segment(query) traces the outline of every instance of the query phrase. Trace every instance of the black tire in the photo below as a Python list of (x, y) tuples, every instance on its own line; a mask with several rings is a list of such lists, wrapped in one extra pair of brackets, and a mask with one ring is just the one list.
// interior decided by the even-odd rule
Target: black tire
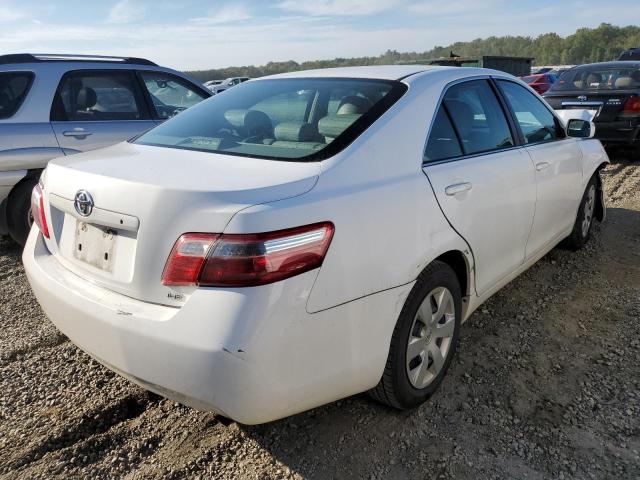
[(8, 199), (7, 208), (7, 224), (10, 236), (21, 246), (25, 245), (32, 223), (30, 219), (31, 199), (32, 190), (39, 181), (38, 175), (26, 177), (11, 192)]
[[(433, 261), (422, 273), (410, 293), (401, 312), (392, 336), (388, 358), (382, 378), (377, 386), (369, 392), (370, 396), (382, 403), (401, 410), (414, 408), (425, 402), (437, 389), (445, 375), (455, 354), (458, 341), (461, 318), (462, 300), (459, 282), (452, 268), (442, 261)], [(454, 329), (443, 365), (438, 374), (423, 388), (416, 388), (409, 379), (407, 353), (410, 331), (414, 325), (414, 320), (423, 301), (430, 293), (441, 286), (448, 289), (451, 294), (455, 308), (455, 322)]]
[[(588, 241), (592, 232), (596, 208), (599, 201), (598, 197), (599, 193), (597, 174), (595, 174), (589, 181), (586, 187), (581, 200), (572, 232), (563, 242), (563, 246), (572, 250), (577, 250), (583, 247)], [(587, 215), (587, 210), (585, 206), (589, 201), (590, 190), (594, 192), (593, 205), (591, 212), (591, 216), (589, 220), (588, 228), (584, 229), (583, 224)]]

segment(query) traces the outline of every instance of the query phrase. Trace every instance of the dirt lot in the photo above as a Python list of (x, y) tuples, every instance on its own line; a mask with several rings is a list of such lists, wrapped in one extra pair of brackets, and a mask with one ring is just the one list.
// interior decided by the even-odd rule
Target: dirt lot
[(69, 477), (188, 478), (529, 478), (640, 478), (640, 161), (619, 157), (605, 174), (609, 210), (607, 223), (597, 228), (590, 244), (578, 254), (556, 248), (528, 272), (497, 294), (463, 326), (459, 355), (437, 395), (416, 411), (398, 414), (360, 395), (258, 428), (242, 426), (154, 397), (112, 374), (76, 348), (45, 319), (29, 289), (16, 247), (5, 239), (0, 241), (0, 472), (3, 478)]

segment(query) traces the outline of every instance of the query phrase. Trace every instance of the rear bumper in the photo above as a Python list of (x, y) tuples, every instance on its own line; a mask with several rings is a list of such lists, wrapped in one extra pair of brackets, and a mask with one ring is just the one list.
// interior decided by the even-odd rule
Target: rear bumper
[(246, 289), (198, 289), (181, 308), (162, 306), (135, 300), (90, 284), (66, 269), (49, 252), (35, 226), (24, 249), (23, 260), (29, 281), (42, 308), (55, 325), (77, 345), (102, 363), (148, 389), (198, 409), (212, 410), (245, 424), (263, 423), (290, 415), (369, 389), (376, 385), (382, 374), (395, 321), (412, 285), (407, 285), (373, 295), (315, 314), (308, 314), (305, 309), (306, 299), (317, 274), (313, 271), (268, 286)]

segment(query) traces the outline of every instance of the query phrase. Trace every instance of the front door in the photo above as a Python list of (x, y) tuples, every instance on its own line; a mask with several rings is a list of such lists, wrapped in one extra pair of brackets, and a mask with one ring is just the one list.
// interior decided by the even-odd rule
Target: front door
[(581, 198), (582, 172), (582, 153), (576, 139), (567, 137), (563, 127), (550, 110), (538, 97), (522, 86), (514, 82), (506, 80), (498, 80), (497, 83), (513, 111), (525, 145), (525, 149), (532, 159), (536, 172), (537, 194), (535, 217), (526, 249), (527, 257), (535, 255), (542, 249), (548, 249), (550, 244), (559, 241), (564, 234), (568, 234), (575, 221), (578, 204)]

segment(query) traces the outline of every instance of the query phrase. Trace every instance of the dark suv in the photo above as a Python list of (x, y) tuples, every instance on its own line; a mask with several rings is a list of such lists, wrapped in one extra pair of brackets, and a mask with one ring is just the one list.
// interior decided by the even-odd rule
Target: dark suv
[(627, 61), (631, 60), (640, 61), (640, 48), (629, 48), (621, 53), (618, 59), (620, 61)]

